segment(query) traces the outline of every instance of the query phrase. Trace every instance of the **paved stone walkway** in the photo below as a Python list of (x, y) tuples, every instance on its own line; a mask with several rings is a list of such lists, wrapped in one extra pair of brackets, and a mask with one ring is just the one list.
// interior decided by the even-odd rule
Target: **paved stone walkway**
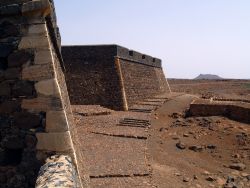
[[(149, 162), (149, 156), (147, 150), (148, 130), (151, 124), (150, 121), (151, 113), (162, 105), (167, 100), (169, 95), (164, 95), (145, 100), (135, 105), (127, 112), (121, 112), (106, 110), (108, 111), (107, 115), (102, 115), (93, 113), (93, 108), (90, 107), (92, 113), (89, 115), (78, 113), (81, 109), (81, 105), (74, 108), (75, 120), (77, 124), (77, 128), (81, 144), (82, 152), (85, 158), (85, 163), (89, 171), (91, 187), (98, 188), (116, 188), (137, 187), (141, 188), (154, 187), (151, 183), (151, 179), (152, 171)], [(105, 108), (101, 108), (103, 113)]]

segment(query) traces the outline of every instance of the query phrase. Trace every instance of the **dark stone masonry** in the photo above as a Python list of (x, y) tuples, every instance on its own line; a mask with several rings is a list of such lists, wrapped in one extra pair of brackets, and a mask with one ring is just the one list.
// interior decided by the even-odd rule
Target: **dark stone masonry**
[[(53, 0), (0, 0), (0, 188), (28, 188), (35, 187), (39, 170), (45, 162), (46, 158), (52, 155), (64, 153), (68, 155), (66, 159), (71, 161), (64, 164), (70, 163), (69, 169), (72, 169), (73, 179), (78, 181), (78, 175), (75, 167), (76, 163), (75, 153), (72, 141), (72, 128), (73, 123), (70, 119), (69, 101), (63, 73), (63, 61), (61, 56), (60, 35), (56, 23), (56, 18), (54, 8)], [(43, 181), (43, 177), (39, 176), (39, 180)], [(73, 187), (80, 187), (79, 183)], [(62, 160), (61, 164), (66, 160)]]
[(96, 104), (118, 110), (126, 110), (134, 104), (139, 101), (157, 94), (163, 93), (168, 91), (167, 82), (164, 75), (161, 64), (161, 60), (150, 56), (139, 53), (117, 45), (101, 45), (97, 46), (62, 46), (62, 53), (66, 70), (66, 80), (70, 97), (71, 103), (75, 105), (77, 104), (86, 105)]

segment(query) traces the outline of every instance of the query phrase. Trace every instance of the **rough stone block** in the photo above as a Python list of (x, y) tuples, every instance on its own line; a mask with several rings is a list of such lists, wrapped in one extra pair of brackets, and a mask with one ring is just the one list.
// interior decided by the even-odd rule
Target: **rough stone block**
[(37, 133), (36, 136), (38, 141), (37, 145), (37, 149), (40, 150), (55, 151), (62, 152), (67, 151), (72, 149), (72, 142), (71, 138), (70, 133), (68, 130), (67, 132), (61, 133)]
[(0, 96), (10, 96), (11, 94), (11, 89), (9, 84), (7, 83), (0, 83), (0, 89), (1, 87), (0, 92)]
[(39, 127), (41, 123), (41, 117), (38, 115), (27, 112), (18, 112), (14, 114), (14, 125), (22, 129), (30, 129)]
[(48, 96), (59, 96), (59, 89), (58, 87), (55, 79), (50, 79), (48, 80), (43, 80), (35, 84), (35, 88), (38, 94), (40, 94)]
[(4, 73), (4, 77), (6, 80), (19, 79), (21, 75), (20, 68), (11, 68), (7, 69)]
[(0, 16), (6, 16), (18, 14), (21, 14), (21, 7), (17, 4), (11, 4), (13, 5), (8, 5), (0, 7)]
[(0, 114), (10, 114), (20, 109), (21, 105), (19, 101), (17, 100), (13, 100), (9, 101), (4, 101), (4, 102), (0, 104)]
[(44, 16), (44, 17), (48, 15), (51, 11), (51, 6), (49, 0), (33, 0), (35, 1), (31, 1), (23, 4), (22, 9), (22, 11), (23, 15), (30, 16)]
[(52, 64), (52, 58), (51, 53), (49, 49), (44, 49), (46, 50), (37, 50), (35, 51), (34, 64), (38, 64), (36, 65), (43, 64)]
[(54, 73), (52, 64), (46, 64), (44, 65), (35, 65), (23, 68), (22, 73), (22, 78), (23, 80), (38, 81), (50, 79), (54, 78)]
[(34, 83), (29, 81), (19, 81), (15, 83), (12, 89), (12, 95), (15, 97), (30, 97), (35, 95)]
[(24, 3), (32, 0), (1, 0), (0, 2), (0, 6), (4, 6), (14, 4)]
[(24, 143), (23, 139), (15, 135), (10, 135), (12, 136), (8, 136), (3, 139), (2, 144), (4, 148), (9, 149), (23, 149), (24, 147)]
[(33, 24), (35, 25), (30, 25), (28, 29), (28, 35), (46, 35), (47, 31), (47, 29), (46, 24)]
[(35, 136), (31, 135), (26, 135), (25, 138), (25, 144), (28, 148), (32, 149), (35, 148), (36, 144), (37, 144), (37, 140)]
[(11, 54), (8, 58), (8, 66), (11, 67), (20, 67), (25, 64), (32, 60), (32, 54), (27, 51), (23, 50), (20, 50), (16, 52)]
[(62, 105), (61, 100), (60, 98), (52, 97), (37, 97), (39, 98), (31, 99), (24, 99), (23, 98), (21, 107), (24, 109), (26, 109), (38, 111), (44, 111), (44, 112), (52, 110), (62, 110)]
[(2, 43), (0, 43), (0, 58), (4, 58), (8, 57), (9, 54), (14, 50), (14, 46), (10, 44)]
[(18, 47), (20, 49), (29, 49), (36, 48), (45, 49), (49, 48), (49, 40), (47, 35), (40, 35), (42, 36), (38, 35), (40, 36), (28, 36), (22, 37), (22, 38)]
[(0, 38), (5, 38), (11, 36), (18, 36), (20, 33), (20, 28), (18, 26), (14, 25), (11, 23), (7, 21), (4, 21), (4, 22), (0, 24)]
[(49, 132), (63, 132), (68, 131), (68, 126), (65, 113), (64, 111), (48, 111), (46, 114), (46, 131)]

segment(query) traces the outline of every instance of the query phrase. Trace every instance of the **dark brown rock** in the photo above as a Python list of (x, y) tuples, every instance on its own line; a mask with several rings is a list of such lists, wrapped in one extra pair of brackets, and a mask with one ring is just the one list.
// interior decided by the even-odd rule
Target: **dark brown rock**
[(182, 150), (186, 148), (186, 145), (184, 143), (180, 142), (179, 141), (176, 145), (177, 148), (182, 149)]
[(229, 168), (237, 170), (242, 171), (246, 168), (246, 165), (242, 163), (234, 163), (230, 165)]
[(6, 70), (8, 66), (6, 58), (0, 58), (0, 70)]
[(13, 51), (14, 47), (13, 45), (9, 44), (0, 44), (0, 58), (4, 58), (8, 57), (9, 54)]
[(6, 137), (5, 137), (2, 142), (3, 147), (7, 149), (22, 149), (24, 148), (24, 144), (23, 140), (19, 137), (14, 135)]
[(204, 149), (203, 148), (202, 146), (198, 146), (194, 145), (195, 146), (190, 146), (189, 149), (196, 152), (200, 152)]
[(8, 66), (11, 67), (19, 67), (26, 63), (30, 61), (32, 57), (30, 53), (24, 50), (19, 50), (21, 51), (18, 51), (14, 53), (11, 54), (8, 58)]
[(1, 185), (7, 182), (7, 178), (5, 174), (4, 173), (0, 173), (0, 183)]
[(17, 81), (19, 82), (15, 83), (12, 89), (12, 95), (15, 97), (25, 96), (26, 97), (33, 96), (35, 92), (34, 85), (34, 83), (33, 82), (25, 81)]
[(36, 144), (37, 144), (37, 140), (35, 136), (30, 135), (26, 135), (25, 139), (25, 143), (28, 148), (35, 148)]
[(15, 36), (19, 35), (20, 32), (19, 27), (14, 25), (9, 22), (6, 21), (0, 24), (0, 38), (3, 38), (11, 36)]
[(40, 127), (39, 126), (41, 122), (41, 119), (39, 115), (33, 114), (26, 112), (18, 112), (20, 113), (15, 113), (14, 116), (14, 125), (20, 128), (24, 129), (28, 129)]
[(15, 112), (20, 109), (20, 102), (16, 100), (11, 100), (13, 101), (4, 101), (4, 102), (0, 104), (0, 114), (10, 114), (14, 112)]
[(1, 87), (0, 92), (0, 96), (10, 96), (11, 94), (11, 89), (9, 84), (5, 82), (4, 83), (0, 83), (0, 89)]
[[(0, 149), (0, 165), (3, 165), (5, 160), (5, 150), (1, 148)], [(1, 178), (1, 174), (0, 173), (0, 178)], [(0, 179), (0, 184), (1, 182), (1, 181)]]
[(19, 68), (11, 68), (7, 69), (4, 73), (4, 76), (6, 80), (9, 80), (16, 79), (20, 78), (21, 71), (20, 73), (21, 69)]
[(21, 12), (21, 7), (17, 4), (9, 4), (9, 5), (1, 7), (0, 8), (0, 15), (3, 16), (7, 16), (11, 15), (20, 14)]

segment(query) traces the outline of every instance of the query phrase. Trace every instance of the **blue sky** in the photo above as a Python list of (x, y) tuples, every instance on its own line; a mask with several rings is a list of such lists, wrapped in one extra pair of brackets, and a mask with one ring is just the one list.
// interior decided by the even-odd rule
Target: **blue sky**
[(67, 45), (108, 44), (118, 44), (162, 59), (165, 73), (167, 77), (184, 78), (193, 78), (202, 73), (206, 73), (217, 74), (226, 78), (250, 78), (250, 0), (74, 0), (70, 1), (62, 0), (55, 0), (58, 22), (62, 37), (62, 44)]

